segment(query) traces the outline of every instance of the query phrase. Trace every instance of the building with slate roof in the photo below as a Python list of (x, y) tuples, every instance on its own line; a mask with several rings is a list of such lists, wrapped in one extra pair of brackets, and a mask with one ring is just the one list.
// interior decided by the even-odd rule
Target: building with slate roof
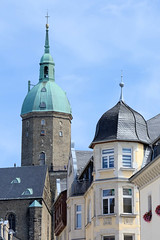
[(47, 218), (51, 223), (51, 211), (50, 213), (51, 205), (51, 198), (49, 176), (47, 166), (27, 166), (25, 167), (3, 168), (0, 169), (0, 214), (2, 219), (8, 219), (10, 228), (13, 230), (15, 236), (16, 236), (20, 239), (26, 240), (31, 239), (36, 239), (35, 229), (40, 237), (44, 240), (47, 235), (49, 240), (51, 237), (51, 225), (48, 225), (45, 221)]
[[(144, 232), (145, 237), (141, 238), (140, 231), (139, 191), (136, 185), (140, 186), (157, 178), (159, 171), (159, 161), (160, 151), (159, 122), (159, 115), (147, 121), (146, 121), (142, 115), (134, 110), (125, 103), (123, 99), (123, 93), (122, 89), (124, 85), (121, 81), (121, 95), (120, 99), (116, 105), (102, 115), (97, 124), (94, 138), (90, 145), (93, 152), (88, 153), (88, 160), (80, 160), (76, 151), (72, 145), (68, 168), (67, 183), (68, 181), (67, 196), (67, 224), (61, 228), (57, 223), (56, 230), (57, 240), (70, 240), (75, 239), (98, 240), (131, 240), (150, 239), (152, 230), (157, 226), (155, 219), (153, 224), (150, 228), (150, 233), (146, 236), (147, 228)], [(142, 204), (141, 210), (149, 203), (146, 200), (146, 204)], [(141, 198), (147, 198), (146, 195), (151, 193), (146, 192)], [(83, 168), (79, 167), (83, 161)], [(154, 233), (155, 239), (159, 236)], [(149, 170), (150, 165), (154, 167)], [(147, 186), (151, 192), (150, 185)], [(59, 206), (57, 198), (56, 205)], [(150, 171), (149, 176), (145, 175)], [(152, 169), (157, 165), (157, 169)], [(142, 222), (143, 216), (140, 217)], [(160, 182), (157, 183), (160, 187)], [(152, 189), (155, 189), (153, 184)]]

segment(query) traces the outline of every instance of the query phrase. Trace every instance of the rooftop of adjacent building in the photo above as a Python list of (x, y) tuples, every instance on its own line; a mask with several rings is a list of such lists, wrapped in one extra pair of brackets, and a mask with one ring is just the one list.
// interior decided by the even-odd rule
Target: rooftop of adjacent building
[(20, 167), (4, 168), (0, 168), (0, 200), (19, 199), (38, 198), (42, 198), (43, 196), (43, 192), (46, 176), (47, 170), (47, 166), (26, 166), (24, 167)]

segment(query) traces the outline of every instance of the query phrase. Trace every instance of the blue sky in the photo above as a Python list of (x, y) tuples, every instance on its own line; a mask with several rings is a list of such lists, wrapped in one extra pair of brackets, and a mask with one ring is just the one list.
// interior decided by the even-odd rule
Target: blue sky
[(0, 78), (1, 90), (0, 94), (1, 112), (0, 124), (1, 128), (0, 147), (1, 154), (0, 167), (4, 167), (13, 166), (14, 162), (20, 167), (21, 149), (21, 122), (20, 113), (22, 104), (27, 91), (27, 83), (29, 79), (34, 84), (38, 83), (39, 73), (39, 62), (44, 50), (45, 26), (46, 21), (45, 16), (48, 8), (50, 17), (49, 22), (50, 50), (55, 63), (56, 79), (56, 83), (63, 88), (66, 92), (72, 107), (73, 116), (72, 125), (72, 139), (75, 143), (76, 149), (87, 149), (94, 136), (96, 124), (103, 113), (112, 107), (118, 102), (120, 94), (120, 89), (119, 85), (121, 73), (121, 69), (123, 69), (123, 80), (125, 84), (124, 91), (124, 97), (125, 101), (128, 105), (142, 114), (146, 120), (160, 113), (160, 5), (160, 1), (156, 0), (75, 0), (53, 0), (49, 1), (35, 0), (16, 0), (12, 1), (1, 0), (0, 15)]

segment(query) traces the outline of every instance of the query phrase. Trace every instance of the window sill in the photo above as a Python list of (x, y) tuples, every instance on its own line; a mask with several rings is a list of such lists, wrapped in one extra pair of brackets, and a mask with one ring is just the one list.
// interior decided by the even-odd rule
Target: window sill
[(125, 171), (135, 171), (135, 168), (129, 168), (121, 167), (120, 170)]
[(136, 218), (137, 214), (128, 213), (124, 213), (119, 215), (122, 217), (132, 218)]
[(103, 218), (116, 217), (117, 214), (113, 213), (114, 214), (108, 214), (98, 215), (98, 218)]
[(115, 170), (115, 168), (100, 168), (102, 169), (98, 169), (98, 172), (113, 171)]

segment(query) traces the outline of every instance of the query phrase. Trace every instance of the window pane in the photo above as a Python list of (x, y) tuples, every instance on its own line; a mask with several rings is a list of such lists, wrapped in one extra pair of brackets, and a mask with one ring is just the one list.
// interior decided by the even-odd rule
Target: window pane
[(122, 160), (124, 168), (125, 167), (131, 167), (131, 155), (123, 155), (123, 160)]
[(125, 189), (124, 187), (123, 191), (123, 195), (133, 196), (132, 195), (132, 189)]
[(77, 212), (81, 211), (81, 205), (77, 205)]
[(114, 213), (114, 198), (111, 198), (110, 201), (110, 213)]
[(108, 158), (107, 157), (103, 157), (102, 159), (103, 163), (103, 168), (108, 168)]
[(15, 215), (11, 213), (8, 217), (9, 224), (9, 228), (13, 230), (14, 232), (15, 230)]
[(77, 226), (75, 227), (80, 228), (81, 228), (81, 214), (77, 214), (77, 218), (76, 223), (77, 221)]
[(123, 209), (124, 213), (132, 213), (132, 199), (130, 198), (123, 198)]
[(114, 190), (115, 189), (110, 189), (106, 190), (103, 190), (103, 197), (110, 196), (114, 196), (115, 195)]
[(124, 236), (124, 240), (133, 240), (133, 236)]
[(108, 214), (108, 199), (103, 199), (103, 214)]
[(148, 211), (151, 211), (152, 209), (152, 199), (150, 194), (148, 197)]
[(123, 153), (131, 153), (131, 148), (123, 148), (122, 152), (123, 150)]
[(114, 167), (114, 156), (109, 156), (109, 165), (110, 169), (112, 167)]
[(114, 154), (114, 149), (104, 149), (106, 150), (102, 150), (102, 154)]

